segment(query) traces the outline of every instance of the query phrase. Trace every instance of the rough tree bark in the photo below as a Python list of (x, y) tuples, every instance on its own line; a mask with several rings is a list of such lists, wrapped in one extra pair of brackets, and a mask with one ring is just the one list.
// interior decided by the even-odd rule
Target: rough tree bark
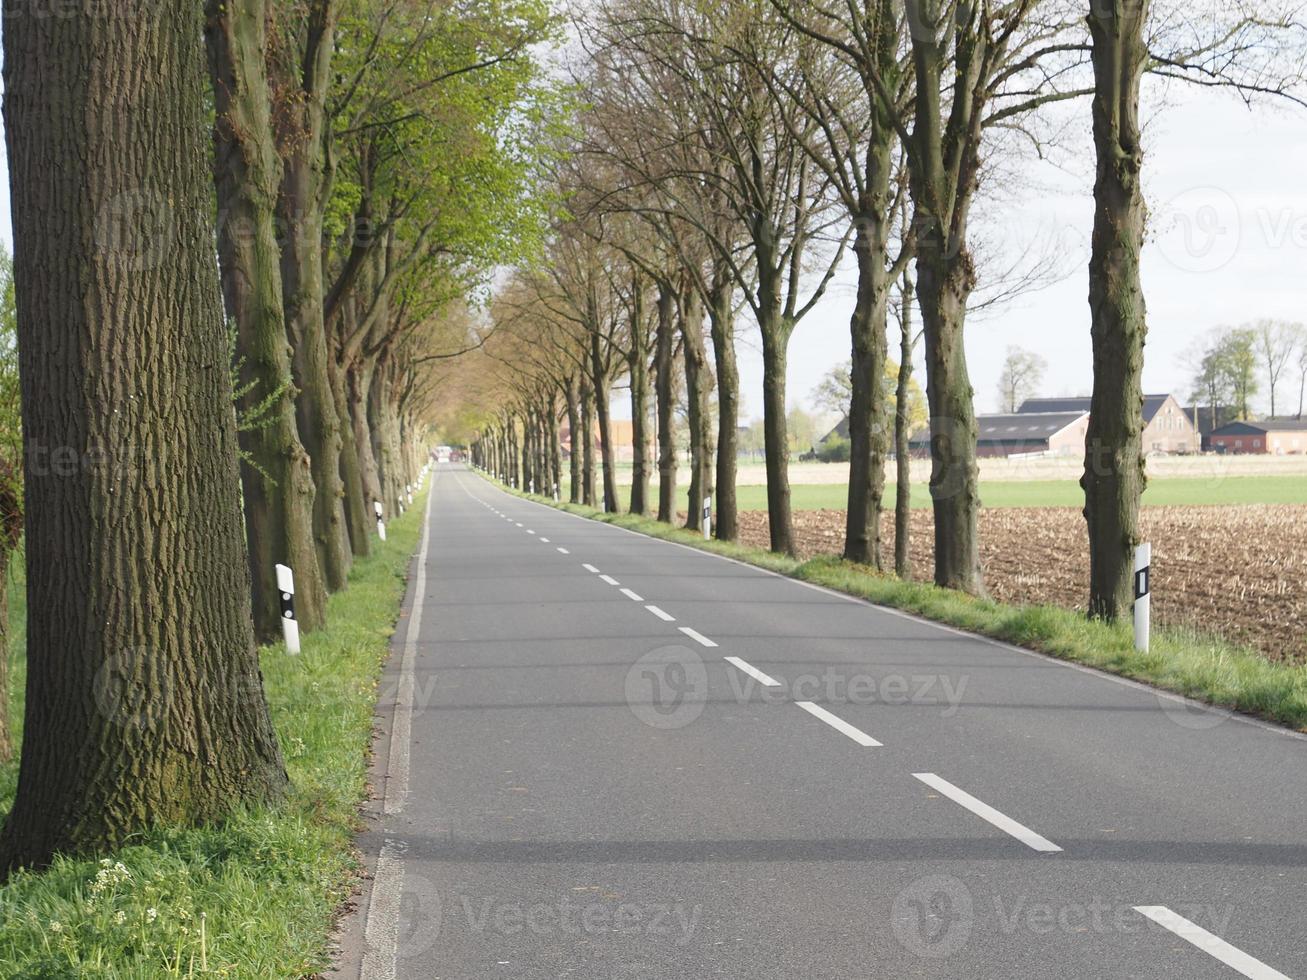
[(674, 408), (674, 343), (676, 294), (670, 283), (661, 279), (658, 284), (657, 321), (655, 340), (655, 388), (657, 428), (659, 481), (658, 521), (670, 523), (676, 519), (676, 478), (677, 465), (673, 422)]
[(1140, 84), (1148, 52), (1143, 33), (1149, 6), (1147, 0), (1091, 0), (1089, 17), (1096, 91), (1091, 108), (1097, 163), (1094, 222), (1091, 248), (1089, 301), (1092, 319), (1094, 383), (1082, 481), (1090, 548), (1090, 616), (1111, 621), (1128, 614), (1133, 600), (1133, 554), (1139, 539), (1139, 501), (1145, 485), (1141, 380), (1147, 315), (1139, 269), (1147, 214), (1141, 179), (1143, 158), (1138, 115)]
[(569, 432), (570, 447), (569, 454), (569, 501), (573, 504), (581, 503), (582, 486), (581, 457), (578, 451), (581, 434), (579, 423), (579, 398), (574, 381), (569, 380), (564, 390)]
[(308, 456), (298, 436), (283, 311), (275, 210), (280, 171), (269, 115), (269, 95), (265, 70), (267, 0), (209, 0), (206, 6), (206, 43), (215, 104), (214, 179), (218, 202), (218, 252), (226, 310), (236, 324), (243, 409), (250, 412), (285, 387), (257, 424), (239, 433), (240, 444), (253, 463), (240, 466), (256, 636), (265, 642), (280, 638), (282, 617), (275, 565), (284, 562), (295, 574), (297, 618), (303, 630), (319, 628), (325, 620), (326, 591), (313, 538), (314, 485)]
[(687, 518), (685, 526), (691, 530), (701, 530), (703, 503), (711, 488), (711, 457), (706, 437), (709, 426), (707, 404), (707, 362), (703, 331), (704, 309), (697, 291), (687, 279), (679, 295), (679, 317), (685, 373), (691, 473), (687, 497)]
[(594, 506), (596, 498), (595, 485), (594, 450), (594, 420), (593, 389), (589, 380), (582, 380), (580, 402), (582, 446), (582, 502), (587, 506)]
[(794, 326), (781, 312), (780, 279), (773, 262), (765, 257), (765, 248), (758, 244), (759, 298), (758, 323), (762, 339), (763, 369), (763, 417), (770, 545), (772, 551), (792, 555), (796, 553), (793, 537), (788, 463), (789, 453), (786, 408), (786, 381), (788, 344)]
[(642, 284), (638, 276), (633, 284), (633, 301), (630, 323), (630, 347), (627, 359), (630, 378), (630, 396), (632, 417), (633, 451), (632, 485), (629, 509), (630, 513), (644, 516), (648, 511), (649, 469), (648, 448), (648, 400), (649, 390), (647, 338)]
[(619, 510), (616, 493), (614, 449), (611, 436), (609, 385), (608, 373), (603, 358), (603, 342), (598, 331), (593, 329), (589, 333), (591, 374), (592, 378), (594, 403), (597, 416), (603, 492), (603, 510), (607, 513), (615, 513)]
[(715, 266), (710, 286), (709, 317), (717, 379), (718, 403), (718, 429), (714, 499), (714, 534), (719, 540), (732, 541), (738, 539), (738, 524), (736, 482), (738, 447), (739, 380), (734, 344), (734, 313), (732, 307), (732, 284), (724, 264), (719, 262)]
[(337, 11), (334, 0), (309, 0), (306, 12), (286, 15), (303, 17), (304, 23), (287, 29), (285, 43), (269, 54), (269, 76), (278, 97), (275, 109), (283, 171), (276, 212), (283, 231), (281, 265), (285, 319), (292, 350), (292, 374), (298, 390), (296, 409), (300, 437), (309, 453), (315, 487), (314, 530), (319, 561), (329, 592), (345, 588), (351, 561), (339, 467), (342, 442), (328, 368), (328, 348), (323, 313), (322, 233), (328, 190), (326, 93), (331, 81), (330, 64)]
[[(963, 338), (967, 303), (975, 285), (974, 263), (967, 245), (967, 222), (977, 183), (980, 120), (973, 113), (984, 107), (977, 90), (985, 67), (986, 43), (976, 23), (988, 13), (978, 7), (957, 8), (955, 24), (946, 4), (918, 4), (916, 13), (921, 20), (911, 37), (916, 90), (913, 132), (906, 143), (916, 245), (918, 289), (924, 328), (928, 401), (930, 412), (932, 472), (930, 486), (934, 516), (934, 582), (940, 586), (979, 595), (984, 591), (978, 544), (979, 474), (976, 454), (977, 426)], [(942, 107), (946, 67), (954, 96), (947, 120)], [(951, 60), (946, 56), (945, 36), (955, 35), (957, 47)]]
[(21, 486), (14, 463), (0, 453), (0, 762), (9, 762), (14, 754), (8, 709), (9, 699), (8, 655), (9, 651), (8, 574), (13, 555), (21, 538), (22, 526)]
[(876, 154), (877, 167), (869, 167), (867, 197), (855, 219), (855, 255), (858, 272), (856, 299), (850, 322), (851, 344), (851, 398), (849, 419), (850, 465), (846, 518), (845, 559), (883, 569), (880, 528), (885, 479), (884, 460), (889, 445), (884, 379), (887, 356), (887, 317), (890, 276), (888, 269), (890, 175), (892, 167), (892, 144), (886, 141), (883, 154)]
[(911, 577), (910, 534), (911, 484), (910, 413), (911, 381), (913, 370), (915, 284), (910, 264), (905, 266), (900, 279), (900, 359), (896, 391), (895, 441), (896, 467), (895, 536), (895, 572), (898, 577), (906, 579)]
[(264, 697), (251, 624), (250, 589), (242, 530), (236, 438), (209, 189), (202, 8), (182, 0), (160, 0), (129, 18), (80, 9), (61, 16), (7, 18), (4, 27), (4, 114), (12, 190), (24, 432), (29, 446), (57, 447), (68, 465), (41, 465), (29, 454), (25, 471), (29, 616), (27, 710), (17, 795), (0, 840), (0, 868), (44, 865), (58, 851), (83, 852), (115, 846), (149, 826), (213, 821), (241, 804), (266, 802), (282, 794), (287, 779)]

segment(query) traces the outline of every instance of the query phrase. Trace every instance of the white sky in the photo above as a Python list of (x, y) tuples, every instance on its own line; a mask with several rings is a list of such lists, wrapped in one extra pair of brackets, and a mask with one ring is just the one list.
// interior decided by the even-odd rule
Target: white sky
[[(1307, 111), (1273, 107), (1246, 108), (1227, 93), (1171, 91), (1171, 105), (1150, 114), (1147, 135), (1146, 184), (1153, 228), (1143, 260), (1150, 329), (1144, 384), (1149, 392), (1188, 393), (1188, 377), (1181, 357), (1197, 336), (1212, 327), (1268, 317), (1307, 322)], [(1068, 252), (1069, 277), (968, 324), (967, 351), (979, 411), (997, 409), (996, 382), (1009, 344), (1039, 352), (1048, 362), (1045, 395), (1087, 393), (1090, 383), (1086, 263), (1092, 216), (1092, 157), (1085, 118), (1084, 132), (1073, 132), (1059, 165), (1031, 162), (1021, 165), (1029, 186), (1019, 199), (985, 207), (977, 232), (1020, 248), (1020, 240), (1059, 241)], [(847, 262), (825, 298), (797, 328), (790, 348), (789, 402), (809, 407), (811, 393), (827, 370), (848, 357), (848, 319), (853, 303), (853, 270)], [(743, 400), (742, 423), (761, 413), (761, 358), (756, 329), (745, 314), (737, 325)], [(0, 158), (0, 236), (11, 247), (8, 172)], [(612, 406), (619, 417), (630, 417), (623, 392)], [(1297, 376), (1284, 385), (1296, 396)], [(1087, 117), (1087, 102), (1073, 110)]]
[[(1201, 92), (1150, 115), (1147, 131), (1146, 188), (1151, 214), (1151, 231), (1143, 266), (1149, 326), (1144, 382), (1147, 391), (1189, 394), (1189, 379), (1182, 357), (1197, 336), (1214, 327), (1268, 317), (1307, 322), (1307, 111), (1245, 106), (1226, 93)], [(1049, 362), (1043, 392), (1052, 395), (1088, 393), (1091, 384), (1087, 265), (1092, 224), (1092, 149), (1085, 131), (1081, 158), (1059, 167), (1034, 163), (1024, 165), (1031, 185), (1022, 204), (987, 208), (979, 233), (1002, 231), (1011, 238), (1060, 242), (1068, 251), (1069, 277), (968, 323), (966, 348), (979, 411), (998, 410), (997, 380), (1009, 344), (1039, 352)], [(826, 370), (849, 357), (848, 319), (853, 305), (853, 270), (848, 262), (828, 294), (797, 328), (791, 347), (788, 377), (790, 403), (806, 405)], [(745, 420), (761, 412), (761, 357), (756, 328), (744, 320), (738, 326)], [(1297, 376), (1281, 387), (1282, 397), (1297, 390)], [(898, 344), (891, 325), (891, 353)]]

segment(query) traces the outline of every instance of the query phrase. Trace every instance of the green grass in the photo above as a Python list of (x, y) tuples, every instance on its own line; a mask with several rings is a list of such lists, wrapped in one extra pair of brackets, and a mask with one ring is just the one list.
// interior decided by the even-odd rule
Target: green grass
[(1193, 630), (1155, 627), (1149, 654), (1134, 651), (1132, 629), (1126, 624), (1110, 625), (1093, 621), (1073, 611), (1051, 606), (1007, 605), (918, 582), (907, 581), (829, 556), (803, 561), (752, 547), (703, 539), (700, 535), (647, 518), (603, 513), (592, 508), (563, 504), (561, 510), (709, 551), (955, 627), (1130, 678), (1189, 697), (1256, 716), (1299, 730), (1307, 730), (1307, 666), (1293, 666), (1271, 661), (1255, 651)]
[[(287, 801), (275, 808), (236, 812), (216, 827), (152, 830), (118, 851), (96, 858), (60, 858), (43, 874), (20, 873), (0, 890), (0, 978), (140, 978), (201, 976), (291, 978), (314, 974), (328, 965), (327, 941), (336, 911), (352, 890), (357, 870), (352, 842), (366, 788), (366, 767), (379, 677), (404, 590), (406, 568), (419, 538), (422, 497), (408, 513), (390, 523), (388, 541), (355, 566), (347, 589), (329, 599), (327, 629), (304, 637), (302, 656), (290, 658), (279, 644), (261, 651), (266, 689), (293, 786)], [(0, 812), (12, 805), (16, 766), (0, 772)], [(22, 716), (22, 659), (14, 656), (12, 715)], [(21, 588), (11, 594), (11, 621), (19, 638), (24, 620)]]
[[(1150, 482), (1142, 500), (1146, 506), (1269, 504), (1307, 504), (1307, 476), (1227, 476), (1210, 478), (1180, 477), (1157, 478)], [(1074, 480), (1017, 481), (1013, 480), (993, 480), (981, 482), (982, 506), (994, 508), (1034, 507), (1083, 507), (1083, 492)], [(795, 484), (790, 487), (793, 510), (843, 510), (847, 502), (847, 486), (838, 484)], [(749, 485), (737, 487), (737, 506), (740, 511), (767, 509), (766, 486)], [(923, 483), (912, 487), (912, 505), (915, 510), (931, 506), (928, 486)], [(624, 510), (629, 505), (629, 485), (617, 487), (619, 502)], [(886, 487), (886, 504), (892, 506), (894, 498), (893, 482)], [(688, 484), (678, 484), (679, 504), (684, 507), (684, 492)], [(657, 478), (651, 481), (651, 500), (657, 500)], [(597, 475), (597, 492), (602, 492), (601, 478)], [(569, 494), (566, 482), (562, 490), (564, 498)]]

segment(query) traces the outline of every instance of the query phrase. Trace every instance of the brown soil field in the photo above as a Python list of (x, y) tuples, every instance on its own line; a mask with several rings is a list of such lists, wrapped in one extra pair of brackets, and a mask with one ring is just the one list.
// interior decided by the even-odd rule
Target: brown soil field
[[(1153, 543), (1152, 611), (1156, 622), (1191, 627), (1254, 646), (1273, 659), (1307, 663), (1307, 505), (1150, 507), (1142, 512), (1143, 535)], [(1084, 609), (1089, 563), (1083, 517), (1078, 509), (1062, 508), (982, 510), (980, 518), (981, 553), (987, 587), (994, 598), (1007, 603), (1051, 604)], [(803, 558), (842, 551), (845, 516), (841, 510), (794, 512), (797, 546)], [(912, 512), (911, 543), (914, 577), (929, 580), (931, 573), (932, 514), (928, 510)], [(765, 511), (740, 514), (742, 542), (764, 547), (769, 543)], [(885, 554), (892, 565), (894, 534), (892, 516), (887, 514), (883, 526)]]

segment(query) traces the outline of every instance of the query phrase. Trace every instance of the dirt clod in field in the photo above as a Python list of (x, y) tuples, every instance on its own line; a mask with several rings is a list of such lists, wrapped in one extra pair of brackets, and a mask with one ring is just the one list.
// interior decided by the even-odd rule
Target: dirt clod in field
[[(1307, 663), (1307, 505), (1146, 507), (1142, 519), (1144, 536), (1154, 544), (1152, 594), (1154, 620), (1165, 624), (1190, 626), (1256, 647), (1273, 659)], [(981, 552), (987, 587), (994, 598), (1004, 602), (1049, 604), (1085, 609), (1089, 567), (1084, 520), (1079, 510), (1067, 508), (983, 509), (980, 519)], [(845, 514), (838, 510), (794, 512), (796, 544), (802, 557), (842, 552)], [(933, 518), (929, 509), (912, 512), (912, 553), (914, 578), (930, 580)], [(768, 545), (767, 512), (754, 511), (740, 514), (741, 541), (763, 547)], [(891, 514), (883, 522), (884, 554), (892, 567), (894, 530)]]

